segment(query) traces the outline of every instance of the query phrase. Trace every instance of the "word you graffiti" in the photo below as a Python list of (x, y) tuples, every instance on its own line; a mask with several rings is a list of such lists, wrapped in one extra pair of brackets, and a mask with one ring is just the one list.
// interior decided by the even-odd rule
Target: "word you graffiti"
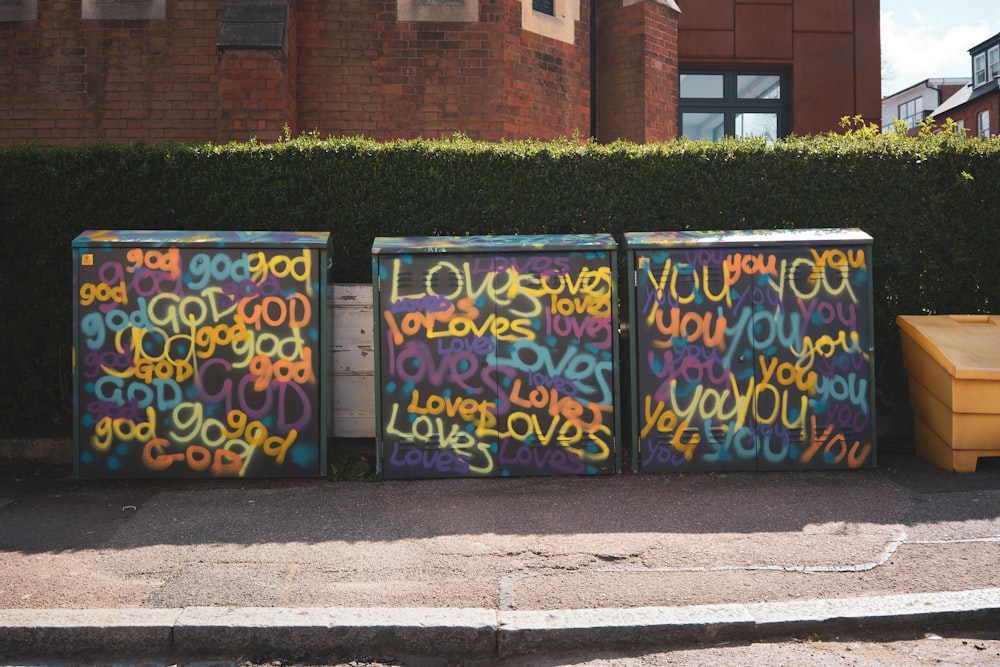
[(648, 342), (640, 356), (639, 434), (643, 469), (675, 469), (694, 461), (705, 467), (759, 461), (780, 467), (787, 464), (859, 467), (872, 455), (871, 443), (858, 435), (871, 427), (868, 351), (864, 341), (859, 298), (868, 275), (864, 249), (805, 249), (791, 253), (730, 253), (719, 250), (675, 251), (641, 259), (637, 285), (640, 329)]

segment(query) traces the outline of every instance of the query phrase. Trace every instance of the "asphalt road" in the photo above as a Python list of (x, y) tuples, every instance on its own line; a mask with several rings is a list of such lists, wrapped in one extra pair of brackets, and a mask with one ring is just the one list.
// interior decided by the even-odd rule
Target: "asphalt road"
[[(638, 655), (603, 655), (599, 653), (552, 656), (531, 656), (505, 661), (477, 662), (475, 667), (717, 667), (722, 664), (731, 667), (760, 667), (766, 665), (788, 667), (912, 667), (916, 665), (935, 665), (939, 667), (987, 667), (1000, 664), (1000, 633), (992, 637), (974, 636), (945, 637), (928, 632), (924, 637), (886, 641), (853, 640), (837, 641), (819, 641), (808, 638), (756, 643), (734, 643), (703, 647), (682, 647), (675, 650)], [(359, 657), (329, 662), (305, 662), (276, 658), (266, 662), (257, 662), (239, 658), (230, 659), (173, 661), (168, 659), (121, 662), (76, 662), (69, 660), (11, 663), (20, 667), (426, 667), (442, 663), (420, 661)], [(468, 663), (454, 662), (448, 667), (459, 667)]]

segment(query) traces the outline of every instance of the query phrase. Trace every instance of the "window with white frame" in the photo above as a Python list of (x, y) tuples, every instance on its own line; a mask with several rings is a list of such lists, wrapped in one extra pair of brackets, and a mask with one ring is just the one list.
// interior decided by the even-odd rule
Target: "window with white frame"
[(1000, 78), (1000, 45), (997, 45), (990, 48), (988, 52), (988, 79), (995, 79)]
[(924, 118), (923, 111), (923, 97), (918, 97), (898, 105), (896, 117), (905, 122), (908, 128), (916, 127)]
[(979, 86), (987, 82), (986, 53), (981, 53), (974, 56), (973, 62), (974, 78), (974, 85)]
[(977, 135), (982, 138), (988, 138), (991, 136), (990, 129), (990, 125), (989, 110), (983, 110), (977, 116)]

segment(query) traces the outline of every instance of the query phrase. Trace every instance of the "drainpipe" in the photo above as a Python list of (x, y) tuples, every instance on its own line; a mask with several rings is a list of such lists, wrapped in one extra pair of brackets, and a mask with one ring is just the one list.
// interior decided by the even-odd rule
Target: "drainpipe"
[(597, 11), (596, 6), (598, 0), (590, 0), (590, 116), (590, 137), (596, 139), (597, 135), (597, 33)]

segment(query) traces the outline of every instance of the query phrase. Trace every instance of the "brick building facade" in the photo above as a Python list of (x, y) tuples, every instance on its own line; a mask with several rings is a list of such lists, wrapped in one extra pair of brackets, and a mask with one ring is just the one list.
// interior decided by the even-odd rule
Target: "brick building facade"
[[(684, 107), (680, 82), (684, 73), (750, 72), (781, 77), (778, 113), (783, 134), (837, 130), (840, 117), (858, 115), (876, 123), (880, 116), (879, 0), (672, 0), (462, 0), (6, 0), (0, 6), (0, 145), (172, 140), (194, 142), (278, 138), (286, 126), (294, 133), (316, 130), (322, 135), (364, 135), (378, 139), (449, 136), (460, 131), (477, 140), (552, 138), (575, 133), (608, 141), (621, 138), (640, 142), (666, 140), (680, 134)], [(742, 98), (728, 96), (719, 102), (738, 117)]]
[(966, 135), (985, 139), (1000, 136), (1000, 32), (970, 49), (972, 77), (967, 85), (956, 91), (941, 104), (930, 112), (938, 123), (942, 123), (949, 119), (957, 124), (956, 130)]

